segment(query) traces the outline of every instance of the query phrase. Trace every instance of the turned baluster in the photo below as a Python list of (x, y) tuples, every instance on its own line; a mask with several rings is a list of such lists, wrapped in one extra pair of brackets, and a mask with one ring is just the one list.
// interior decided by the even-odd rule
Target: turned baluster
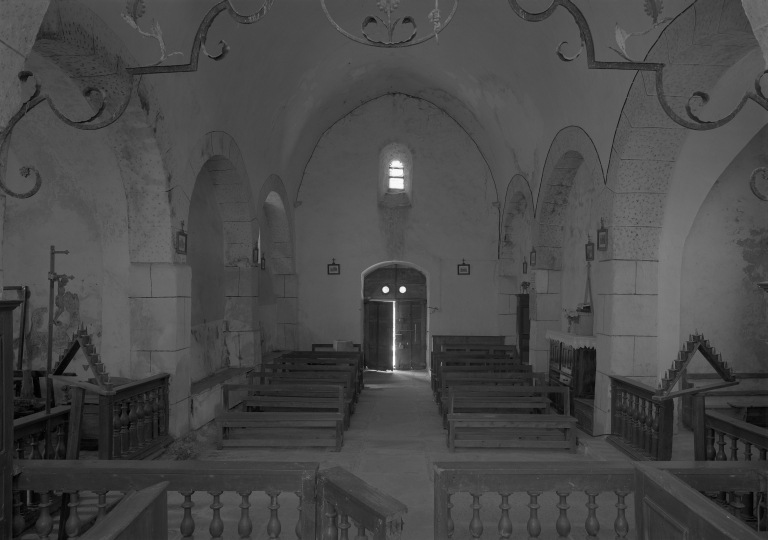
[(483, 531), (483, 525), (480, 516), (481, 505), (479, 501), (482, 493), (469, 493), (473, 497), (473, 501), (470, 506), (473, 510), (473, 516), (468, 527), (472, 538), (481, 538)]
[(354, 540), (368, 540), (367, 534), (366, 533), (366, 529), (360, 524), (356, 524), (358, 530), (357, 535)]
[(340, 531), (339, 540), (349, 540), (348, 530), (351, 526), (348, 516), (342, 513), (340, 516), (340, 520), (339, 527)]
[(68, 506), (69, 508), (69, 515), (65, 525), (65, 531), (69, 539), (77, 538), (82, 524), (78, 512), (77, 508), (79, 504), (78, 497), (79, 492), (75, 490), (65, 492), (70, 494), (70, 498)]
[(119, 459), (121, 454), (120, 420), (120, 409), (119, 404), (113, 403), (112, 410), (113, 410), (112, 425), (112, 454), (109, 458), (115, 459)]
[(298, 518), (297, 523), (295, 529), (295, 533), (298, 539), (298, 540), (302, 540), (302, 525), (303, 507), (302, 505), (303, 501), (302, 492), (294, 492), (296, 496), (297, 496), (299, 500), (298, 511)]
[(220, 515), (220, 511), (223, 506), (219, 498), (224, 491), (210, 491), (207, 493), (213, 497), (213, 501), (210, 507), (213, 512), (213, 514), (209, 528), (209, 533), (211, 536), (211, 540), (222, 540), (222, 537), (224, 529), (224, 523)]
[(129, 411), (128, 415), (129, 425), (128, 427), (129, 431), (129, 447), (130, 451), (134, 451), (138, 448), (137, 427), (137, 403), (135, 398), (128, 399), (129, 405)]
[(585, 529), (589, 538), (597, 538), (600, 529), (600, 525), (596, 515), (596, 510), (598, 506), (595, 500), (599, 493), (595, 491), (587, 490), (585, 492), (588, 497), (588, 502), (585, 504), (588, 509), (588, 515), (585, 522)]
[[(30, 438), (31, 450), (31, 454), (30, 459), (35, 460), (39, 460), (44, 459), (40, 451), (39, 445), (40, 443), (40, 439), (35, 437), (36, 435), (31, 435)], [(39, 437), (39, 434), (36, 436)]]
[(616, 490), (614, 493), (618, 496), (618, 501), (616, 505), (617, 511), (617, 517), (614, 523), (614, 531), (615, 531), (617, 540), (619, 539), (626, 538), (629, 531), (629, 525), (625, 515), (625, 511), (627, 507), (625, 503), (625, 498), (629, 493), (628, 491)]
[(13, 504), (12, 533), (14, 537), (18, 536), (24, 530), (25, 522), (22, 512), (22, 496), (21, 492), (17, 490), (12, 490)]
[(626, 441), (629, 425), (629, 394), (624, 389), (622, 392), (622, 428), (620, 436), (623, 441)]
[(324, 540), (337, 540), (338, 536), (338, 530), (336, 520), (337, 513), (335, 508), (332, 504), (325, 502), (325, 508), (324, 515), (325, 515), (327, 524), (323, 536)]
[(144, 398), (142, 393), (136, 397), (136, 427), (137, 443), (137, 447), (143, 447), (145, 442), (144, 437), (145, 433), (144, 424)]
[(193, 491), (181, 491), (180, 493), (184, 498), (184, 502), (180, 505), (184, 510), (183, 518), (180, 524), (180, 531), (183, 538), (193, 538), (193, 534), (195, 529), (195, 524), (191, 510), (194, 505), (192, 498)]
[(448, 538), (451, 538), (453, 536), (455, 529), (455, 525), (451, 513), (451, 509), (455, 506), (451, 501), (452, 494), (447, 494), (447, 503), (446, 507), (447, 511), (447, 530)]
[(645, 430), (646, 416), (645, 412), (646, 404), (646, 399), (638, 399), (639, 403), (638, 411), (637, 415), (636, 436), (636, 445), (642, 453), (645, 451)]
[(64, 441), (65, 435), (65, 425), (60, 423), (57, 427), (57, 431), (56, 438), (57, 439), (56, 446), (54, 450), (54, 459), (59, 460), (63, 460), (66, 456), (66, 445)]
[(50, 512), (51, 500), (51, 492), (45, 491), (40, 494), (40, 502), (38, 506), (40, 512), (35, 525), (35, 530), (40, 540), (48, 540), (49, 536), (53, 529), (54, 522)]
[(120, 423), (121, 445), (121, 458), (128, 458), (130, 447), (129, 425), (128, 406), (128, 402), (124, 400), (120, 403), (121, 409)]
[(513, 530), (513, 525), (509, 515), (509, 510), (512, 508), (508, 501), (509, 497), (513, 492), (500, 492), (499, 494), (502, 499), (501, 503), (499, 506), (502, 512), (498, 527), (500, 538), (499, 540), (503, 540), (511, 537)]
[(249, 498), (252, 492), (250, 491), (243, 492), (238, 492), (242, 499), (242, 503), (238, 506), (241, 508), (241, 516), (238, 525), (238, 533), (240, 539), (249, 539), (253, 528), (251, 520), (249, 516), (249, 509), (251, 505), (249, 502)]
[(168, 397), (166, 391), (167, 386), (162, 386), (158, 391), (157, 401), (158, 413), (158, 435), (166, 435), (166, 423), (165, 425), (166, 417), (166, 405)]
[(645, 448), (648, 455), (654, 457), (653, 450), (653, 404), (651, 400), (647, 400), (647, 410), (645, 430)]
[(100, 522), (105, 518), (107, 514), (106, 510), (107, 506), (106, 497), (109, 490), (102, 490), (94, 492), (98, 495), (98, 501), (97, 506), (98, 510), (96, 522)]
[(527, 523), (527, 529), (530, 539), (537, 539), (541, 533), (541, 529), (542, 529), (540, 521), (538, 517), (538, 510), (541, 506), (537, 503), (537, 499), (541, 494), (541, 492), (531, 492), (527, 492), (530, 497), (530, 501), (528, 505), (530, 509), (530, 516)]
[(659, 442), (660, 418), (660, 405), (653, 402), (654, 416), (652, 428), (652, 457), (657, 459), (658, 457), (660, 447)]
[(625, 441), (629, 444), (632, 445), (633, 440), (634, 424), (635, 401), (636, 397), (632, 394), (628, 393), (627, 396), (626, 429)]
[(744, 505), (742, 501), (742, 495), (746, 492), (739, 491), (731, 492), (729, 507), (730, 512), (737, 518), (742, 519), (742, 513), (744, 509)]
[(631, 440), (631, 444), (636, 448), (640, 446), (639, 439), (638, 429), (640, 425), (640, 419), (641, 398), (638, 396), (634, 396), (633, 404), (632, 418), (631, 425), (632, 423)]
[(150, 443), (154, 439), (152, 408), (153, 396), (153, 392), (147, 392), (145, 396), (144, 415), (144, 430), (145, 434), (144, 438), (146, 443)]
[(567, 540), (569, 536), (571, 528), (570, 522), (567, 516), (567, 511), (570, 507), (567, 503), (567, 498), (571, 492), (561, 491), (556, 492), (560, 499), (559, 503), (555, 506), (560, 510), (560, 514), (556, 522), (556, 531), (558, 532), (560, 540)]
[(715, 461), (727, 461), (726, 455), (724, 451), (724, 448), (726, 444), (724, 439), (725, 435), (721, 432), (717, 432), (718, 440), (717, 444), (719, 448), (715, 457)]
[(715, 430), (708, 427), (706, 438), (706, 460), (711, 461), (715, 460), (716, 453), (715, 446)]
[(267, 525), (267, 531), (270, 539), (279, 538), (281, 530), (281, 524), (278, 517), (278, 510), (280, 506), (278, 502), (279, 491), (267, 491), (266, 493), (271, 499), (268, 507), (270, 510), (270, 518)]

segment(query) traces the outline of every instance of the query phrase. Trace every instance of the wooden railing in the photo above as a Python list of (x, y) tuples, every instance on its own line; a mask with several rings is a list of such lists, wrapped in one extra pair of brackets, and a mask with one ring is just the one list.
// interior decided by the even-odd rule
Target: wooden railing
[[(766, 460), (768, 449), (768, 430), (712, 410), (706, 410), (703, 399), (692, 401), (697, 410), (693, 411), (694, 425), (694, 454), (696, 460), (728, 462), (758, 462), (768, 470)], [(721, 506), (739, 513), (743, 520), (754, 525), (761, 531), (768, 531), (768, 512), (765, 498), (753, 491), (737, 490), (731, 491), (721, 490), (711, 491), (704, 493)], [(697, 416), (705, 411), (703, 429), (696, 429)]]
[[(235, 529), (240, 538), (248, 538), (255, 529), (264, 526), (269, 538), (289, 538), (295, 536), (301, 540), (347, 540), (351, 519), (358, 527), (358, 538), (367, 538), (365, 530), (376, 539), (399, 540), (405, 506), (368, 485), (358, 478), (340, 468), (319, 472), (319, 463), (161, 461), (124, 462), (120, 461), (15, 461), (14, 490), (31, 490), (40, 495), (40, 516), (35, 524), (38, 538), (48, 538), (56, 524), (49, 508), (53, 492), (60, 491), (70, 495), (69, 511), (64, 524), (67, 537), (72, 538), (83, 532), (86, 514), (78, 508), (83, 495), (97, 496), (95, 523), (107, 516), (108, 498), (134, 490), (146, 488), (159, 482), (168, 481), (169, 516), (177, 515), (178, 525), (169, 523), (169, 528), (178, 526), (181, 538), (192, 538), (196, 530), (207, 528), (212, 538), (222, 538), (226, 527)], [(263, 492), (266, 496), (263, 510), (252, 516), (250, 499), (255, 492)], [(236, 524), (227, 524), (222, 516), (231, 513), (223, 509), (228, 503), (240, 509), (240, 517)], [(284, 500), (286, 493), (297, 496), (297, 513), (290, 504), (289, 516), (281, 515), (279, 509), (289, 503)], [(192, 513), (195, 505), (209, 504), (211, 511), (204, 524), (199, 523), (199, 512)], [(322, 516), (317, 512), (318, 508), (324, 508)]]
[[(66, 439), (70, 410), (70, 406), (59, 406), (51, 409), (50, 413), (40, 412), (14, 420), (14, 426), (13, 435), (15, 456), (19, 459), (29, 459), (33, 460), (48, 459), (65, 459)], [(50, 441), (49, 445), (45, 441)]]
[(660, 402), (652, 399), (656, 392), (653, 387), (619, 376), (610, 376), (612, 401), (611, 414), (611, 434), (607, 440), (635, 460), (667, 461), (671, 459), (672, 451), (674, 406), (672, 399)]
[(105, 390), (96, 385), (74, 381), (68, 378), (55, 376), (52, 378), (66, 385), (84, 388), (89, 393), (98, 395), (98, 442), (99, 460), (132, 460), (143, 459), (157, 452), (174, 440), (169, 433), (169, 374), (161, 373), (156, 375), (120, 386), (111, 391)]
[[(718, 463), (670, 462), (660, 463), (602, 462), (454, 463), (434, 463), (434, 540), (451, 539), (458, 528), (469, 531), (470, 538), (481, 538), (490, 518), (484, 524), (482, 497), (493, 498), (499, 509), (490, 520), (492, 529), (498, 530), (500, 538), (511, 538), (515, 532), (522, 538), (527, 531), (528, 538), (569, 538), (573, 527), (567, 511), (575, 504), (585, 504), (587, 511), (582, 524), (587, 537), (594, 539), (607, 524), (598, 521), (599, 506), (615, 505), (616, 513), (610, 519), (616, 538), (704, 538), (698, 534), (705, 530), (708, 539), (759, 538), (753, 529), (716, 506), (698, 492), (711, 490), (715, 486), (730, 490), (765, 492), (765, 470), (757, 463)], [(671, 495), (693, 515), (686, 516), (682, 526), (689, 530), (689, 536), (671, 534), (671, 529), (653, 529), (660, 525), (660, 517), (648, 512), (661, 495)], [(543, 509), (542, 515), (560, 514), (556, 519), (542, 521), (538, 513), (547, 500), (557, 510)], [(512, 520), (522, 512), (516, 512), (517, 505), (527, 507), (528, 519), (522, 523)], [(456, 508), (453, 499), (458, 494), (464, 494), (469, 510)], [(462, 521), (456, 523), (457, 510), (465, 510)], [(649, 488), (655, 479), (656, 492)], [(673, 513), (671, 517), (683, 519), (679, 514)], [(455, 535), (464, 538), (466, 533)]]

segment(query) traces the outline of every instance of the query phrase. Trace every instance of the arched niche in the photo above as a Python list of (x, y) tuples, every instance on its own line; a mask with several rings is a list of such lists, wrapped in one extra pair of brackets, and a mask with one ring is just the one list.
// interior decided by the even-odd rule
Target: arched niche
[[(523, 277), (523, 263), (526, 263), (526, 272), (530, 272), (528, 259), (531, 248), (531, 230), (534, 212), (530, 188), (528, 183), (521, 175), (515, 175), (507, 186), (505, 201), (501, 219), (501, 227), (499, 249), (499, 275), (516, 281), (525, 281), (528, 277), (527, 273)], [(518, 284), (514, 283), (511, 288), (516, 289)]]

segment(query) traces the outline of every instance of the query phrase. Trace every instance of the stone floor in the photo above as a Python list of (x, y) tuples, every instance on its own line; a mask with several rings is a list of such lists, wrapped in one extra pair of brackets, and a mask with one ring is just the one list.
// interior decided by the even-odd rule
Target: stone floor
[[(217, 450), (213, 441), (196, 448), (199, 460), (300, 461), (317, 461), (324, 468), (342, 466), (374, 487), (396, 498), (408, 506), (403, 538), (407, 540), (425, 540), (433, 538), (433, 463), (439, 461), (563, 461), (626, 460), (623, 454), (606, 444), (597, 451), (573, 454), (560, 450), (464, 450), (451, 454), (446, 447), (446, 435), (431, 394), (429, 376), (425, 371), (408, 372), (367, 372), (365, 376), (366, 387), (354, 414), (341, 453), (318, 449), (259, 449), (253, 448)], [(469, 539), (468, 526), (471, 517), (471, 497), (467, 494), (457, 494), (454, 498), (455, 540)], [(586, 498), (581, 492), (569, 496), (569, 516), (573, 525), (572, 539), (585, 538)], [(613, 525), (616, 514), (616, 498), (612, 493), (598, 497), (598, 516), (603, 530), (600, 537), (614, 538)], [(500, 496), (486, 493), (481, 499), (486, 538), (497, 537)], [(540, 497), (540, 516), (544, 529), (540, 538), (558, 537), (553, 528), (558, 514), (556, 495), (552, 493)], [(512, 538), (523, 537), (528, 516), (527, 495), (519, 494), (509, 499), (513, 507), (511, 513), (516, 533)], [(281, 496), (280, 516), (286, 530), (291, 529), (283, 538), (294, 538), (292, 528), (296, 518), (296, 497), (290, 493)], [(235, 538), (239, 499), (225, 500), (224, 518), (228, 522), (224, 538)], [(210, 496), (201, 493), (195, 511), (199, 528), (210, 518)], [(267, 498), (252, 498), (254, 516), (269, 503)], [(264, 524), (254, 532), (254, 538), (267, 538)], [(631, 520), (633, 501), (628, 497), (628, 516)], [(169, 509), (178, 506), (169, 498)], [(178, 523), (179, 515), (171, 518), (171, 523)]]

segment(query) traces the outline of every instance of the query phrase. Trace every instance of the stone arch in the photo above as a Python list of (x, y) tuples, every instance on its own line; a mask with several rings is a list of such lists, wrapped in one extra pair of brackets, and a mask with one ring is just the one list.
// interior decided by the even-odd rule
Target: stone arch
[(522, 175), (515, 175), (508, 184), (506, 192), (504, 207), (502, 214), (499, 249), (500, 267), (500, 276), (516, 276), (521, 274), (523, 259), (527, 260), (531, 245), (531, 226), (534, 212), (532, 194), (527, 180)]
[[(564, 276), (564, 256), (570, 248), (564, 244), (567, 236), (575, 234), (570, 219), (580, 221), (578, 236), (585, 235), (584, 229), (591, 230), (593, 223), (593, 206), (602, 204), (605, 196), (603, 169), (593, 142), (584, 130), (573, 125), (560, 131), (553, 140), (546, 159), (532, 226), (532, 243), (537, 255), (536, 265), (531, 267), (530, 317), (531, 321), (530, 361), (536, 371), (546, 371), (549, 346), (545, 336), (548, 330), (561, 330), (563, 302), (561, 287)], [(593, 290), (593, 303), (596, 295)]]
[(261, 326), (262, 351), (286, 349), (292, 350), (298, 348), (298, 281), (295, 273), (293, 213), (285, 187), (281, 179), (272, 174), (262, 186), (258, 197), (257, 212), (260, 220), (264, 225), (260, 237), (265, 264), (265, 271), (260, 272), (259, 314)]

